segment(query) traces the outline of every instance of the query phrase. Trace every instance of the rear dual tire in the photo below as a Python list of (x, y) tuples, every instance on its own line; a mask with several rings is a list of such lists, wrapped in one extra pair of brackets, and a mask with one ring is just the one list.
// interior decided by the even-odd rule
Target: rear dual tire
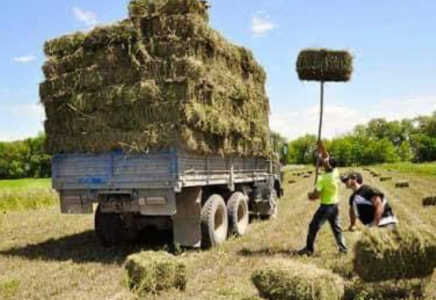
[(203, 206), (201, 213), (201, 227), (202, 241), (201, 243), (203, 248), (210, 248), (222, 244), (226, 240), (228, 232), (228, 221), (227, 208), (223, 198), (219, 194), (214, 194), (208, 198), (206, 202)]

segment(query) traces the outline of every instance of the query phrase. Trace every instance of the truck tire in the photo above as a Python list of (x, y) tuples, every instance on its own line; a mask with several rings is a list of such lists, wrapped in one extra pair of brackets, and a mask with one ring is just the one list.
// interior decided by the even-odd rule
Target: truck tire
[(99, 239), (103, 245), (108, 246), (112, 246), (125, 245), (132, 244), (138, 240), (139, 236), (139, 232), (132, 224), (132, 222), (128, 222), (127, 218), (130, 217), (128, 214), (110, 213), (102, 213), (99, 205), (96, 212), (95, 217), (95, 228), (96, 234)]
[(249, 212), (247, 198), (243, 193), (239, 192), (234, 192), (227, 202), (227, 208), (229, 220), (230, 233), (237, 236), (241, 236), (245, 234), (248, 228), (249, 222)]
[(277, 192), (275, 189), (271, 189), (269, 195), (269, 199), (267, 200), (268, 210), (260, 215), (261, 219), (266, 220), (277, 217), (278, 212), (277, 197)]
[(201, 227), (202, 239), (201, 243), (203, 248), (209, 248), (221, 244), (226, 240), (228, 231), (228, 220), (227, 209), (224, 200), (219, 194), (215, 194), (210, 196), (204, 205), (201, 211)]

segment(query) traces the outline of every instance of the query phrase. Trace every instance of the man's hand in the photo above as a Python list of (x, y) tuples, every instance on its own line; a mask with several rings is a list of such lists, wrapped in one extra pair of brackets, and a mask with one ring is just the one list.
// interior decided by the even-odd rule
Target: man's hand
[(348, 231), (352, 232), (356, 231), (356, 226), (354, 225), (350, 225), (348, 229)]
[(308, 198), (310, 201), (314, 201), (318, 199), (319, 199), (319, 192), (315, 190), (316, 191), (310, 192), (308, 194)]

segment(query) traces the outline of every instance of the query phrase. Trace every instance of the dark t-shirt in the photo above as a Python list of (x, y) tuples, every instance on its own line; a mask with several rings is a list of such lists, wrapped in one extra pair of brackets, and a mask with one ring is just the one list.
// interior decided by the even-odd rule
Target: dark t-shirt
[(353, 207), (357, 216), (364, 225), (369, 225), (374, 221), (374, 217), (375, 209), (372, 203), (371, 199), (375, 196), (381, 197), (384, 210), (382, 215), (382, 219), (386, 218), (392, 218), (393, 216), (392, 209), (385, 198), (383, 193), (377, 189), (373, 188), (368, 185), (362, 185), (357, 191), (352, 194), (349, 200), (349, 205)]

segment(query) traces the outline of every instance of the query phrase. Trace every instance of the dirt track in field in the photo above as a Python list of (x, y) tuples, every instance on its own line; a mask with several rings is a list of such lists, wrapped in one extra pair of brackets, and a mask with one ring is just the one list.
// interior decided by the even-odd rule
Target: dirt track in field
[[(93, 216), (65, 216), (60, 214), (58, 206), (35, 211), (7, 214), (0, 216), (0, 299), (138, 299), (127, 289), (123, 264), (127, 255), (151, 247), (146, 245), (129, 248), (103, 248), (97, 241), (93, 231)], [(316, 256), (309, 258), (295, 256), (295, 251), (304, 246), (308, 224), (317, 207), (317, 203), (309, 203), (306, 199), (306, 195), (313, 185), (313, 176), (309, 178), (294, 177), (289, 174), (285, 177), (285, 195), (280, 202), (279, 218), (267, 222), (255, 221), (251, 224), (249, 231), (244, 237), (230, 240), (220, 247), (209, 251), (187, 251), (181, 255), (188, 265), (188, 286), (186, 292), (170, 291), (157, 296), (148, 296), (141, 299), (196, 299), (200, 300), (217, 299), (239, 299), (258, 294), (250, 280), (251, 273), (257, 268), (261, 268), (265, 261), (278, 257), (312, 262), (321, 267), (332, 269), (344, 275), (349, 271), (352, 253), (344, 256), (338, 254), (328, 225), (324, 226), (317, 240)], [(422, 198), (436, 193), (434, 178), (408, 176), (392, 172), (382, 172), (393, 177), (392, 181), (380, 182), (378, 178), (373, 178), (367, 172), (363, 172), (365, 180), (383, 190), (386, 194), (403, 226), (428, 226), (436, 230), (436, 207), (424, 208), (421, 203)], [(350, 191), (341, 189), (341, 216), (344, 229), (348, 227), (348, 198)], [(359, 231), (345, 233), (348, 246), (351, 248), (360, 235)], [(411, 185), (409, 189), (395, 189), (395, 180), (408, 179)], [(287, 183), (293, 179), (298, 182), (291, 184)], [(163, 248), (163, 244), (152, 248)]]

